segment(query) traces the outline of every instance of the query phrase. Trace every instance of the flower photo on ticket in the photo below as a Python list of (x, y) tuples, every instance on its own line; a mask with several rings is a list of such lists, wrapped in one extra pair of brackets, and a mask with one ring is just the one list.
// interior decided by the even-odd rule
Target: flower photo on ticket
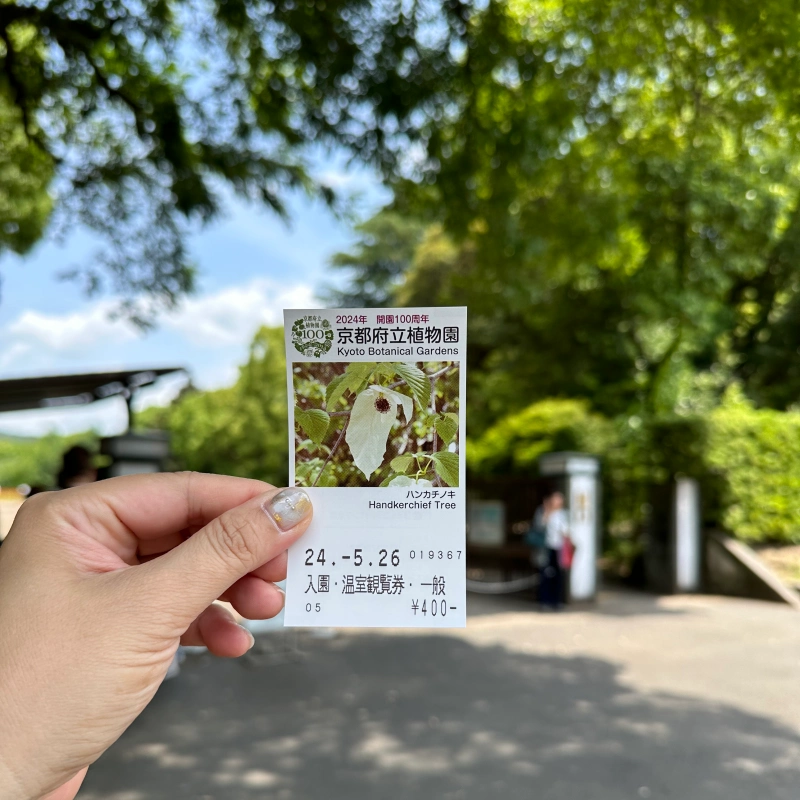
[(416, 309), (344, 309), (288, 310), (284, 311), (289, 405), (289, 484), (304, 488), (312, 500), (314, 515), (306, 534), (288, 550), (285, 620), (287, 626), (408, 627), (463, 627), (466, 619), (466, 521), (465, 464), (466, 308), (420, 308)]
[(304, 487), (457, 487), (459, 483), (459, 364), (451, 361), (373, 362), (293, 363), (292, 368), (294, 394), (295, 454), (295, 484)]

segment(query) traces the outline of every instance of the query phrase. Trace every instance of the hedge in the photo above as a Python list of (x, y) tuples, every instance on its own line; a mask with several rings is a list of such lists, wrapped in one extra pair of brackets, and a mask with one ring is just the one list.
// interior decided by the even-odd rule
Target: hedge
[(705, 460), (708, 468), (723, 477), (720, 516), (720, 524), (739, 538), (751, 541), (789, 542), (800, 543), (800, 414), (796, 411), (783, 412), (765, 409), (754, 409), (737, 390), (730, 390), (721, 405), (711, 412), (708, 421), (708, 447)]
[(578, 450), (596, 455), (603, 460), (605, 522), (613, 537), (617, 531), (631, 537), (644, 519), (649, 487), (669, 481), (675, 475), (683, 474), (698, 478), (702, 487), (705, 523), (723, 528), (742, 540), (783, 543), (800, 542), (800, 412), (755, 409), (737, 388), (730, 389), (716, 408), (705, 416), (670, 416), (642, 421), (636, 417), (609, 420), (591, 412), (584, 401), (561, 399), (543, 400), (500, 420), (469, 445), (468, 464), (472, 475), (531, 474), (541, 454), (559, 450)]

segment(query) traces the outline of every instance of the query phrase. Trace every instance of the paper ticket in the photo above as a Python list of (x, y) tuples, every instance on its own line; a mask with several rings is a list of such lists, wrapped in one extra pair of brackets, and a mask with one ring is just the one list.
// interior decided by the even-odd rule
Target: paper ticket
[(290, 484), (302, 487), (311, 495), (315, 516), (305, 536), (289, 550), (285, 619), (287, 626), (393, 627), (464, 627), (466, 618), (465, 463), (466, 308), (419, 308), (415, 309), (288, 310), (284, 312), (289, 404)]

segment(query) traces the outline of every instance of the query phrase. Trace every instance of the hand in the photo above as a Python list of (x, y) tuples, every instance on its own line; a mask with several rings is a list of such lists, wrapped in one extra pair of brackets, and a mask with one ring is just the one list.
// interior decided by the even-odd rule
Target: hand
[(260, 481), (191, 473), (127, 476), (59, 492), (37, 495), (24, 503), (0, 551), (0, 772), (0, 796), (11, 800), (36, 798), (55, 790), (54, 799), (67, 800), (77, 793), (84, 770), (114, 742), (150, 701), (163, 679), (179, 644), (204, 645), (219, 656), (240, 656), (248, 650), (254, 639), (214, 599), (226, 599), (246, 618), (270, 618), (281, 611), (284, 594), (272, 583), (286, 577), (287, 548), (306, 530), (312, 514), (309, 498), (301, 489), (278, 490)]

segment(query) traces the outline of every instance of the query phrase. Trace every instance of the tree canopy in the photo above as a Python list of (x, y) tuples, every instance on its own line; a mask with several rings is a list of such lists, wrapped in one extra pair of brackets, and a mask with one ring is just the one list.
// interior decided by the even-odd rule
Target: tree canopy
[[(330, 192), (313, 181), (303, 160), (307, 145), (337, 143), (391, 175), (410, 171), (414, 147), (424, 147), (426, 120), (435, 118), (463, 92), (457, 53), (467, 48), (472, 14), (487, 14), (459, 1), (415, 5), (344, 0), (315, 3), (292, 0), (216, 0), (207, 4), (190, 0), (47, 0), (0, 3), (0, 123), (7, 132), (0, 147), (0, 176), (15, 172), (15, 163), (27, 176), (23, 187), (10, 180), (0, 181), (0, 210), (13, 203), (25, 219), (3, 218), (0, 246), (22, 251), (42, 232), (50, 201), (57, 213), (52, 224), (63, 227), (79, 221), (105, 237), (107, 249), (76, 273), (90, 292), (107, 288), (130, 299), (143, 294), (168, 305), (192, 286), (192, 269), (184, 243), (188, 224), (218, 215), (224, 187), (284, 214), (286, 189), (301, 186), (330, 198)], [(492, 43), (482, 38), (477, 49), (488, 53)]]
[[(403, 213), (427, 222), (427, 231), (406, 263), (403, 282), (383, 301), (413, 304), (466, 303), (470, 308), (473, 374), (487, 423), (508, 409), (547, 396), (587, 397), (606, 414), (702, 410), (730, 382), (740, 380), (758, 402), (784, 407), (799, 399), (800, 373), (796, 355), (800, 339), (800, 182), (800, 92), (788, 76), (798, 67), (800, 24), (791, 4), (708, 3), (669, 6), (649, 0), (576, 0), (560, 4), (523, 0), (495, 6), (495, 48), (505, 59), (490, 70), (472, 63), (469, 49), (461, 57), (473, 89), (454, 112), (431, 124), (417, 180), (398, 181), (391, 214)], [(488, 16), (470, 21), (474, 36), (488, 35)], [(363, 273), (379, 270), (362, 263)]]
[[(0, 150), (0, 175), (20, 171), (25, 180), (0, 182), (0, 209), (13, 204), (20, 219), (3, 220), (0, 246), (23, 250), (42, 232), (51, 203), (59, 221), (79, 219), (105, 236), (109, 248), (77, 273), (89, 291), (107, 288), (130, 298), (146, 293), (170, 304), (193, 284), (185, 243), (186, 225), (218, 215), (224, 186), (284, 213), (285, 191), (293, 185), (331, 194), (313, 182), (303, 158), (310, 143), (336, 144), (376, 167), (397, 193), (397, 207), (426, 221), (438, 220), (459, 245), (469, 242), (479, 274), (460, 280), (480, 291), (494, 326), (562, 353), (561, 343), (582, 355), (572, 384), (582, 394), (610, 384), (652, 406), (672, 403), (682, 364), (719, 365), (743, 378), (766, 402), (785, 403), (795, 396), (800, 370), (784, 357), (799, 344), (796, 305), (798, 90), (790, 77), (798, 70), (800, 26), (792, 3), (743, 1), (665, 5), (655, 0), (599, 0), (405, 3), (336, 2), (147, 0), (141, 3), (52, 0), (0, 4), (0, 119), (9, 131)], [(586, 323), (572, 326), (566, 338), (543, 309), (560, 314), (577, 304)]]
[(6, 248), (21, 254), (27, 252), (43, 233), (52, 204), (46, 189), (53, 175), (51, 160), (28, 140), (21, 126), (21, 117), (18, 110), (4, 99), (0, 91), (0, 254)]

